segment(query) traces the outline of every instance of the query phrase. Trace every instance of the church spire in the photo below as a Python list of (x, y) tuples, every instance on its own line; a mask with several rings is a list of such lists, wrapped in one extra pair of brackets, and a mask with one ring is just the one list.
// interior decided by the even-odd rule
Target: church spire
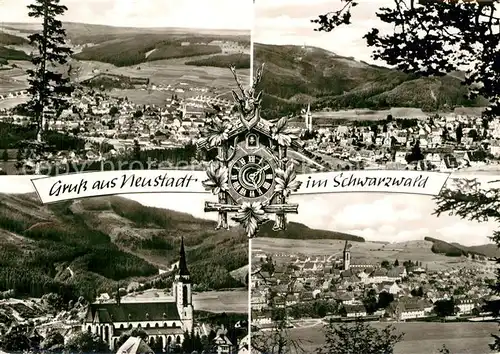
[(182, 276), (188, 276), (190, 275), (189, 271), (187, 267), (186, 257), (185, 253), (184, 242), (183, 237), (181, 237), (180, 257), (179, 264), (179, 275)]

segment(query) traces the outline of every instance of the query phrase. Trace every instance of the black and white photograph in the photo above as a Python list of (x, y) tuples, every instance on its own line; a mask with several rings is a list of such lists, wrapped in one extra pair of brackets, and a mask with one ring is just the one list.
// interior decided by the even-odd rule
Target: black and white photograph
[(0, 188), (0, 352), (13, 353), (29, 352), (80, 353), (248, 353), (248, 240), (242, 229), (215, 230), (215, 221), (203, 213), (203, 195), (165, 195), (149, 194), (87, 198), (42, 205), (28, 179), (21, 176), (3, 176)]
[(386, 353), (409, 354), (454, 353), (498, 353), (498, 323), (493, 319), (497, 317), (499, 298), (496, 292), (498, 285), (498, 226), (499, 174), (453, 174), (439, 197), (383, 193), (345, 193), (311, 196), (292, 196), (289, 200), (299, 204), (299, 214), (290, 216), (287, 230), (277, 233), (266, 233), (252, 240), (251, 260), (251, 346), (256, 353)]
[(455, 0), (184, 0), (1, 0), (0, 25), (0, 353), (359, 354), (500, 354), (500, 21), (499, 0), (483, 1)]
[[(411, 0), (337, 1), (313, 0), (292, 0), (260, 1), (255, 1), (255, 17), (252, 37), (255, 67), (265, 62), (265, 68), (259, 88), (263, 90), (262, 117), (271, 120), (283, 116), (291, 117), (290, 123), (305, 142), (304, 149), (318, 171), (373, 169), (449, 171), (499, 169), (499, 123), (496, 118), (498, 99), (498, 70), (494, 68), (499, 54), (487, 55), (488, 50), (498, 53), (498, 16), (490, 17), (490, 7), (497, 5), (496, 1), (481, 6), (444, 1), (422, 5), (422, 1)], [(454, 17), (468, 19), (461, 22)]]
[(49, 175), (90, 171), (129, 169), (148, 169), (199, 165), (193, 144), (203, 132), (207, 116), (213, 114), (234, 115), (234, 102), (231, 91), (236, 73), (244, 86), (248, 85), (250, 65), (250, 36), (252, 20), (252, 2), (244, 0), (174, 1), (144, 0), (139, 1), (97, 0), (88, 1), (4, 0), (1, 5), (0, 22), (0, 128), (1, 174), (13, 175), (26, 174)]

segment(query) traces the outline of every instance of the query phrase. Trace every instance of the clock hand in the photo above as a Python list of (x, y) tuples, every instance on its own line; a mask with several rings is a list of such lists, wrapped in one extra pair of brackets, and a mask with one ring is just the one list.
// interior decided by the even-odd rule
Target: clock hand
[(257, 173), (258, 172), (255, 172), (249, 175), (251, 182), (255, 188), (256, 189), (258, 189), (258, 187), (256, 183)]
[(266, 166), (261, 167), (259, 170), (258, 169), (255, 173), (255, 177), (256, 176), (261, 173), (261, 172), (265, 170)]

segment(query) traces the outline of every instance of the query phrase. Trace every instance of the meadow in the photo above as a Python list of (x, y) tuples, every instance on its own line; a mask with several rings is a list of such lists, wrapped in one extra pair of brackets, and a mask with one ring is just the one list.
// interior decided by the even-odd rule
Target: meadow
[(0, 101), (0, 109), (10, 109), (15, 107), (20, 104), (25, 103), (29, 100), (28, 99), (27, 97), (16, 97), (14, 98), (8, 98)]
[[(229, 313), (248, 313), (248, 291), (244, 289), (234, 289), (236, 290), (197, 292), (193, 293), (193, 306), (196, 311), (204, 311), (216, 313), (220, 313), (224, 312)], [(123, 302), (142, 301), (149, 301), (153, 302), (171, 299), (170, 293), (154, 289), (145, 291), (140, 294), (129, 295), (123, 298)]]
[[(468, 322), (456, 323), (436, 323), (414, 322), (407, 322), (394, 324), (398, 333), (404, 332), (403, 341), (397, 344), (395, 348), (394, 354), (437, 354), (444, 343), (451, 353), (468, 354), (479, 354), (492, 353), (489, 349), (488, 344), (492, 342), (491, 333), (498, 334), (498, 324), (489, 322), (475, 323)], [(301, 342), (302, 346), (307, 353), (312, 353), (324, 343), (324, 334), (319, 326), (311, 327), (296, 328), (289, 330), (291, 338)], [(382, 323), (373, 323), (374, 327), (381, 328), (387, 325)]]
[[(437, 270), (446, 269), (457, 265), (466, 266), (473, 262), (459, 257), (450, 257), (440, 254), (436, 254), (431, 251), (432, 242), (425, 241), (421, 240), (396, 243), (392, 244), (380, 242), (352, 242), (351, 256), (354, 263), (379, 263), (384, 260), (418, 260), (425, 263), (430, 270)], [(341, 257), (345, 242), (340, 240), (330, 240), (326, 239), (322, 240), (304, 240), (290, 239), (268, 238), (259, 237), (253, 240), (252, 248), (253, 256), (256, 257), (260, 252), (276, 254), (295, 254), (300, 253), (305, 255), (318, 256), (332, 256)]]

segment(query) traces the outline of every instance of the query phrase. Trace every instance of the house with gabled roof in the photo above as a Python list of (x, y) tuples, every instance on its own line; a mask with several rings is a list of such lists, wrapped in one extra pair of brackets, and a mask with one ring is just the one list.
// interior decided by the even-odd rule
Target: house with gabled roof
[(354, 318), (367, 316), (367, 312), (365, 306), (360, 304), (358, 305), (344, 305), (342, 312), (345, 312), (346, 317), (354, 317)]
[(406, 268), (402, 266), (396, 266), (398, 267), (393, 267), (393, 268), (387, 271), (387, 277), (390, 282), (400, 281), (407, 276)]
[(405, 320), (409, 319), (422, 318), (426, 316), (425, 308), (425, 304), (423, 302), (416, 299), (405, 298), (400, 300), (401, 301), (393, 302), (390, 306), (390, 311), (397, 320)]
[(381, 283), (389, 280), (388, 276), (388, 272), (387, 269), (383, 268), (379, 268), (375, 270), (370, 274), (369, 282), (372, 283)]
[(214, 343), (215, 349), (217, 354), (228, 354), (232, 353), (233, 345), (233, 344), (227, 336), (227, 330), (223, 328), (218, 330), (215, 338), (214, 339)]

